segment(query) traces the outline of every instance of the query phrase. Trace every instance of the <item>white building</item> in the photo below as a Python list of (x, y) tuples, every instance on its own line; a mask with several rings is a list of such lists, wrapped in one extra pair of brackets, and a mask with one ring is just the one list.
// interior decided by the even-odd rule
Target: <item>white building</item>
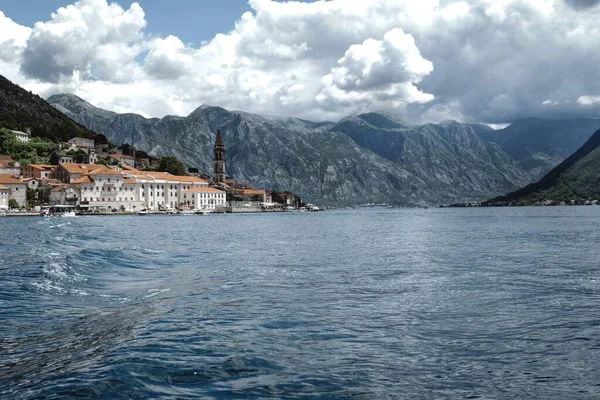
[(19, 163), (17, 162), (11, 162), (0, 160), (0, 174), (7, 174), (15, 176), (19, 176), (21, 173), (21, 168)]
[(73, 144), (78, 147), (81, 148), (86, 148), (86, 149), (95, 147), (95, 144), (94, 139), (91, 139), (79, 137), (74, 137), (68, 141), (68, 143)]
[[(27, 185), (24, 181), (9, 174), (0, 174), (0, 184), (1, 186), (9, 189), (8, 197), (6, 201), (7, 206), (10, 199), (14, 199), (21, 207), (25, 207), (27, 204), (27, 200), (26, 196), (27, 190)], [(7, 191), (4, 188), (3, 191)]]
[(22, 142), (24, 142), (26, 143), (30, 141), (31, 137), (31, 131), (28, 127), (26, 130), (26, 132), (24, 132), (13, 130), (9, 131), (11, 132), (15, 135), (16, 139)]
[(78, 189), (75, 185), (60, 185), (62, 186), (57, 186), (51, 189), (50, 193), (49, 198), (50, 203), (54, 205), (78, 205), (80, 198), (80, 193)]
[(75, 162), (74, 156), (66, 154), (61, 154), (60, 156), (59, 154), (58, 163), (61, 164), (71, 164)]
[(84, 164), (62, 164), (57, 167), (54, 177), (65, 183), (69, 183), (79, 190), (79, 204), (95, 209), (111, 209), (135, 211), (145, 208), (152, 210), (158, 210), (162, 207), (170, 206), (176, 208), (186, 204), (187, 196), (184, 192), (191, 189), (208, 187), (207, 181), (193, 176), (177, 176), (164, 172), (150, 172), (140, 171), (134, 168), (120, 169), (113, 169), (102, 165)]
[(190, 189), (184, 191), (184, 202), (187, 207), (198, 210), (214, 210), (218, 208), (224, 208), (226, 205), (226, 192), (210, 187), (198, 187)]
[(183, 196), (186, 190), (202, 187), (208, 187), (208, 182), (200, 178), (189, 176), (177, 176), (162, 172), (146, 172), (138, 171), (131, 173), (132, 177), (139, 183), (138, 187), (140, 198), (144, 203), (145, 207), (156, 210), (161, 206), (169, 206), (176, 208), (185, 205), (187, 199)]
[(7, 187), (1, 184), (0, 185), (0, 210), (4, 210), (8, 209), (8, 205), (10, 196), (10, 188)]
[(93, 209), (106, 209), (124, 211), (135, 211), (144, 208), (144, 204), (143, 200), (139, 198), (137, 189), (138, 183), (133, 179), (129, 178), (122, 173), (125, 171), (112, 170), (107, 168), (103, 168), (86, 175), (73, 182), (74, 187), (79, 187), (80, 197), (80, 204)]
[(131, 167), (135, 167), (135, 157), (127, 155), (118, 154), (114, 153), (116, 154), (111, 154), (110, 157), (111, 161), (113, 161), (119, 164), (125, 164)]

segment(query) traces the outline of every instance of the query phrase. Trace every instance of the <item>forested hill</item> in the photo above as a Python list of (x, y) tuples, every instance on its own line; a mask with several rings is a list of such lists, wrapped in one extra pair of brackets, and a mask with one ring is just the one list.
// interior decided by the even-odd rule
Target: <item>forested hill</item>
[(64, 141), (76, 136), (94, 138), (94, 133), (85, 127), (79, 124), (49, 104), (39, 96), (27, 91), (0, 75), (0, 128), (23, 131), (27, 128), (31, 128), (32, 136), (46, 138), (55, 142)]
[(598, 130), (592, 136), (582, 147), (556, 167), (539, 181), (507, 195), (498, 197), (487, 202), (488, 205), (505, 204), (525, 205), (548, 201), (595, 200), (600, 199), (600, 130)]

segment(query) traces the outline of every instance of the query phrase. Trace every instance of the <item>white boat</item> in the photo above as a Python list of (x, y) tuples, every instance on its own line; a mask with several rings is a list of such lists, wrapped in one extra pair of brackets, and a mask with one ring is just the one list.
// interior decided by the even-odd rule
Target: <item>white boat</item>
[(61, 217), (76, 217), (76, 215), (74, 211), (68, 211), (61, 214)]
[(138, 215), (148, 215), (148, 210), (146, 209), (141, 209), (138, 213)]

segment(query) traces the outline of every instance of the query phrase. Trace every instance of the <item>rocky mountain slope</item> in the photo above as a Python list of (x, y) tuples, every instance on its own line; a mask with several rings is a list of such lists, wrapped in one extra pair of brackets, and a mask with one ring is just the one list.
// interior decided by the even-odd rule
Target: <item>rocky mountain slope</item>
[(95, 136), (90, 130), (67, 117), (40, 97), (14, 84), (0, 74), (0, 128), (25, 131), (26, 128), (31, 128), (33, 136), (48, 138), (54, 141), (67, 140), (75, 136), (88, 137)]
[(507, 195), (498, 197), (487, 202), (489, 204), (532, 204), (549, 200), (558, 201), (581, 200), (600, 200), (600, 131), (598, 129), (586, 143), (573, 154), (561, 163), (539, 181)]
[(542, 177), (585, 143), (596, 130), (600, 129), (600, 119), (583, 118), (575, 119), (551, 119), (530, 118), (517, 121), (502, 130), (478, 129), (477, 133), (486, 141), (496, 143), (513, 158), (519, 161), (520, 165), (537, 179)]
[(488, 198), (526, 184), (531, 179), (510, 157), (494, 144), (484, 142), (470, 126), (451, 121), (440, 125), (412, 126), (392, 115), (384, 113), (371, 113), (345, 119), (336, 124), (310, 122), (293, 118), (271, 119), (243, 112), (233, 112), (218, 107), (202, 106), (186, 117), (167, 116), (161, 119), (146, 119), (136, 114), (118, 114), (97, 108), (72, 95), (57, 95), (47, 99), (50, 103), (70, 117), (95, 131), (105, 134), (110, 141), (118, 144), (126, 142), (157, 156), (173, 154), (188, 164), (208, 173), (212, 173), (212, 148), (217, 127), (221, 129), (227, 150), (227, 173), (256, 186), (271, 187), (277, 190), (289, 189), (308, 199), (327, 203), (348, 204), (383, 201), (395, 204), (449, 203), (455, 201)]

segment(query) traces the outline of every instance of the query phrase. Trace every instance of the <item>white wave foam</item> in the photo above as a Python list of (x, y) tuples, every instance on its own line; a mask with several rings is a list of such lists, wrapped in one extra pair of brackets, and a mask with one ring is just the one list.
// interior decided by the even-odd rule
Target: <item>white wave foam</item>
[(163, 289), (150, 289), (147, 291), (151, 294), (144, 296), (144, 298), (148, 298), (156, 296), (161, 293), (163, 293), (171, 290), (170, 288), (167, 288)]

